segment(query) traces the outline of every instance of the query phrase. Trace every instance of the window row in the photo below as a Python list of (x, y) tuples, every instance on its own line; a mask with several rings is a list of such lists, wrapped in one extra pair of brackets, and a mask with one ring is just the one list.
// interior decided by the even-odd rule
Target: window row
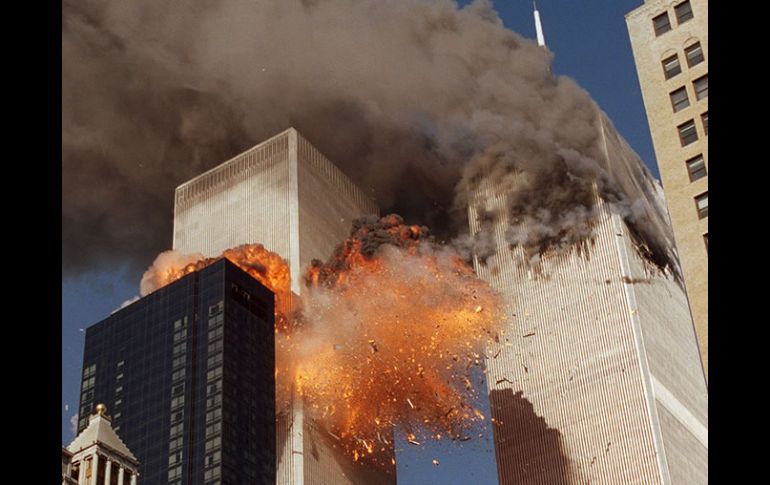
[[(656, 16), (652, 20), (654, 30), (657, 37), (673, 29), (670, 21), (668, 11), (665, 12)], [(677, 20), (678, 25), (680, 25), (694, 17), (694, 15), (689, 0), (687, 0), (674, 6), (674, 10)]]
[[(684, 49), (685, 58), (689, 69), (705, 61), (705, 59), (700, 42), (697, 42)], [(665, 79), (668, 80), (681, 73), (682, 71), (681, 65), (679, 60), (678, 53), (675, 54), (662, 60), (662, 65)]]
[[(686, 87), (683, 86), (669, 93), (674, 114), (690, 106), (690, 102)], [(708, 97), (708, 75), (705, 75), (693, 81), (693, 88), (696, 100), (701, 100)]]
[[(695, 142), (699, 139), (694, 119), (691, 119), (677, 127), (682, 148)], [(708, 136), (708, 112), (704, 112), (701, 116), (701, 120), (703, 127), (704, 136)]]

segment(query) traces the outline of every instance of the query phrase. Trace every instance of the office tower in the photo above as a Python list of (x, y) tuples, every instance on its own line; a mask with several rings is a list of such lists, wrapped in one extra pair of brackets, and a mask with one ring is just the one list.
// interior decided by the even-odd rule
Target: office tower
[(175, 193), (173, 249), (186, 254), (201, 253), (208, 257), (215, 257), (226, 249), (247, 243), (261, 243), (268, 249), (279, 254), (289, 262), (292, 278), (292, 290), (299, 295), (301, 274), (313, 258), (324, 259), (330, 255), (337, 244), (349, 235), (352, 220), (363, 215), (379, 213), (377, 206), (334, 165), (294, 129), (290, 128), (179, 186)]
[[(496, 455), (500, 484), (610, 483), (706, 483), (708, 435), (706, 384), (685, 292), (674, 271), (664, 271), (650, 260), (643, 234), (626, 223), (617, 207), (599, 198), (592, 240), (569, 251), (543, 253), (538, 264), (530, 265), (520, 245), (511, 249), (504, 235), (511, 222), (505, 210), (507, 194), (490, 181), (480, 188), (469, 208), (469, 222), (473, 234), (482, 229), (481, 215), (498, 209), (501, 215), (493, 224), (496, 254), (483, 262), (476, 258), (474, 265), (479, 276), (501, 292), (507, 304), (508, 317), (505, 334), (488, 349), (487, 378), (494, 428)], [(659, 190), (638, 156), (626, 144), (603, 114), (598, 114), (596, 123), (605, 165), (611, 167), (618, 185), (632, 201), (643, 205), (648, 224), (665, 240), (672, 240)]]
[(274, 296), (264, 286), (230, 262), (223, 259), (165, 286), (120, 310), (86, 330), (80, 416), (88, 416), (95, 403), (108, 403), (114, 428), (142, 464), (142, 484), (203, 485), (253, 483), (273, 484), (275, 480), (275, 431)]
[[(206, 256), (216, 256), (225, 249), (247, 243), (260, 243), (288, 260), (292, 279), (292, 291), (299, 296), (302, 290), (302, 275), (313, 258), (327, 259), (337, 244), (349, 235), (352, 220), (365, 215), (378, 213), (378, 207), (332, 163), (293, 128), (289, 129), (261, 143), (178, 187), (175, 196), (173, 249), (185, 253), (201, 253)], [(352, 462), (352, 457), (344, 453), (318, 424), (305, 416), (301, 399), (293, 399), (291, 403), (278, 403), (279, 411), (277, 426), (277, 484), (372, 483), (395, 483), (395, 467), (383, 470)]]
[(139, 462), (119, 437), (111, 425), (111, 419), (107, 414), (107, 407), (101, 404), (96, 406), (96, 412), (88, 418), (88, 425), (73, 441), (68, 447), (62, 449), (62, 485), (68, 484), (89, 485), (138, 485)]
[(644, 4), (626, 15), (626, 20), (657, 160), (665, 192), (677, 246), (681, 260), (689, 302), (698, 337), (704, 368), (708, 372), (708, 0), (689, 0), (674, 2), (659, 0), (646, 0)]

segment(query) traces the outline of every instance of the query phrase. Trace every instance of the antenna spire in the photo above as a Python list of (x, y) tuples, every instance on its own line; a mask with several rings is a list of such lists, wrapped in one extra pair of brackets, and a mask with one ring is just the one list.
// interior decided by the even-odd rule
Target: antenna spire
[(537, 8), (535, 0), (533, 0), (534, 16), (536, 31), (538, 46), (545, 47), (546, 45), (539, 12)]

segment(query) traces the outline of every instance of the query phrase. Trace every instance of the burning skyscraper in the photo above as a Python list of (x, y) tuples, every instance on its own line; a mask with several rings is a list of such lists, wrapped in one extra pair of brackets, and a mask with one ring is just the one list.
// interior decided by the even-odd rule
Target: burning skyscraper
[(79, 431), (84, 430), (96, 403), (108, 403), (114, 427), (142, 465), (141, 483), (147, 485), (180, 484), (246, 483), (273, 484), (275, 475), (274, 346), (274, 294), (229, 261), (222, 259), (198, 271), (193, 272), (129, 305), (86, 330)]
[(676, 255), (664, 253), (673, 246), (670, 227), (659, 187), (636, 155), (614, 129), (609, 120), (597, 108), (596, 127), (603, 161), (632, 210), (613, 203), (616, 199), (594, 188), (588, 223), (591, 237), (554, 249), (517, 244), (522, 233), (533, 234), (539, 229), (515, 210), (510, 198), (520, 196), (493, 179), (483, 179), (469, 205), (469, 221), (472, 233), (490, 237), (491, 256), (474, 260), (478, 274), (502, 293), (508, 305), (508, 322), (499, 342), (488, 348), (488, 379), (499, 477), (502, 484), (605, 483), (706, 483), (708, 438), (707, 423), (707, 392), (694, 329)]
[[(223, 250), (248, 243), (259, 243), (287, 259), (292, 277), (291, 291), (297, 295), (301, 294), (302, 288), (300, 276), (313, 259), (326, 257), (349, 234), (351, 222), (356, 218), (378, 212), (377, 206), (334, 165), (294, 129), (290, 128), (207, 172), (183, 184), (176, 189), (174, 216), (174, 250), (187, 254), (198, 253), (208, 257), (218, 256)], [(314, 421), (306, 417), (301, 398), (291, 398), (289, 402), (279, 402), (277, 426), (277, 484), (315, 483), (395, 483), (395, 467), (389, 459), (381, 460), (386, 464), (385, 469), (363, 466), (335, 444), (334, 439)]]

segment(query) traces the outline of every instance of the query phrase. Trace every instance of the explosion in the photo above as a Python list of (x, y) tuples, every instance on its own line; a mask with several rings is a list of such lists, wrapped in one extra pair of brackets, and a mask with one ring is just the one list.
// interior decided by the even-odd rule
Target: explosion
[(399, 216), (391, 215), (379, 219), (367, 218), (356, 221), (351, 236), (339, 245), (328, 263), (313, 262), (306, 275), (307, 290), (303, 295), (303, 326), (291, 361), (296, 391), (304, 396), (313, 416), (328, 427), (350, 450), (354, 458), (371, 454), (374, 446), (387, 445), (394, 425), (403, 428), (410, 443), (417, 444), (427, 438), (465, 439), (467, 428), (485, 417), (468, 403), (477, 396), (470, 373), (472, 366), (482, 366), (481, 351), (486, 338), (494, 338), (502, 318), (499, 301), (489, 286), (478, 278), (454, 251), (434, 243), (426, 227), (405, 225)]
[[(287, 262), (259, 245), (246, 245), (224, 252), (224, 256), (276, 292), (276, 391), (278, 407), (288, 404), (291, 390), (304, 398), (306, 413), (324, 427), (355, 460), (365, 459), (378, 463), (377, 451), (392, 448), (394, 427), (402, 428), (410, 444), (419, 445), (426, 439), (468, 439), (468, 430), (485, 417), (470, 404), (478, 395), (471, 379), (472, 369), (482, 367), (482, 350), (487, 339), (495, 339), (503, 319), (499, 298), (452, 249), (436, 244), (425, 226), (406, 225), (398, 215), (390, 215), (382, 218), (368, 217), (355, 221), (350, 237), (341, 243), (326, 264), (315, 259), (305, 274), (305, 287), (300, 301), (292, 303)], [(163, 286), (220, 258), (208, 258), (179, 266), (154, 264), (143, 278)]]
[(287, 332), (292, 304), (292, 295), (290, 287), (290, 273), (287, 262), (279, 255), (266, 249), (262, 244), (246, 244), (226, 250), (218, 258), (204, 258), (201, 254), (187, 255), (180, 255), (174, 251), (167, 251), (160, 254), (144, 274), (140, 286), (140, 294), (144, 296), (189, 274), (204, 268), (224, 257), (257, 280), (275, 294), (276, 329)]

